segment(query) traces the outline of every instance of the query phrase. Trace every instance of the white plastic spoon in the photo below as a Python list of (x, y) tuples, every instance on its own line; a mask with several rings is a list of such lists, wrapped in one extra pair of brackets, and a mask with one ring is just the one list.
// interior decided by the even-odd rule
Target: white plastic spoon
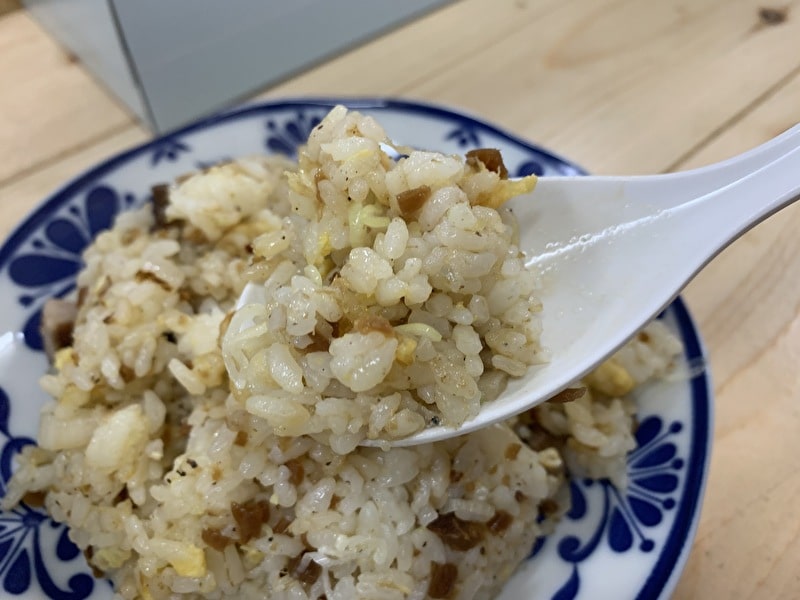
[[(512, 381), (497, 400), (483, 405), (479, 414), (458, 428), (431, 427), (405, 439), (390, 442), (400, 447), (434, 441), (465, 433), (508, 418), (541, 403), (572, 384), (612, 354), (676, 297), (692, 277), (726, 246), (767, 217), (800, 197), (800, 124), (767, 143), (738, 157), (696, 170), (663, 175), (623, 177), (541, 177), (533, 193), (515, 198), (509, 203), (520, 223), (520, 246), (530, 258), (529, 262), (544, 273), (542, 342), (552, 356), (548, 363), (530, 369), (524, 377)], [(239, 304), (263, 300), (263, 287), (245, 289)]]

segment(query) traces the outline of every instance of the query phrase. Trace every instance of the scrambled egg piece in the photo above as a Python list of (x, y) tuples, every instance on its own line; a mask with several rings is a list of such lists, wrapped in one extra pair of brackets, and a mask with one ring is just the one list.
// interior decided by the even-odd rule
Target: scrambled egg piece
[(68, 364), (73, 364), (74, 362), (73, 351), (72, 347), (65, 347), (55, 353), (54, 359), (54, 365), (57, 371), (61, 371)]
[(406, 337), (401, 337), (396, 351), (395, 358), (398, 362), (404, 365), (409, 365), (413, 363), (415, 359), (415, 352), (417, 345), (416, 340)]
[(176, 571), (178, 575), (185, 577), (203, 577), (206, 573), (206, 564), (204, 551), (192, 544), (186, 544), (181, 552), (170, 558), (170, 563)]
[(620, 397), (632, 391), (636, 384), (636, 382), (626, 369), (619, 364), (615, 359), (611, 358), (602, 364), (596, 369), (586, 376), (584, 380), (587, 386), (593, 390), (611, 397)]
[(94, 553), (93, 561), (102, 571), (108, 571), (120, 568), (131, 555), (131, 551), (116, 547), (106, 547), (98, 550)]
[(491, 208), (498, 209), (510, 199), (520, 195), (532, 192), (536, 186), (537, 178), (534, 174), (521, 179), (515, 180), (509, 179), (505, 180), (501, 180), (488, 198), (482, 199), (481, 204)]

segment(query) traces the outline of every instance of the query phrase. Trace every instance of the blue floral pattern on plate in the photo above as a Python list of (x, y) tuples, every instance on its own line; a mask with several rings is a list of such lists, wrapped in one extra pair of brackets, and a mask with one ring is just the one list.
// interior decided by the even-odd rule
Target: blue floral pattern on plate
[(313, 128), (317, 126), (325, 115), (324, 111), (317, 113), (309, 113), (299, 109), (291, 118), (281, 121), (269, 119), (266, 124), (268, 134), (265, 141), (266, 152), (281, 154), (288, 156), (295, 156), (298, 148), (307, 140)]
[(182, 154), (192, 151), (188, 144), (172, 136), (163, 138), (153, 145), (151, 159), (151, 167), (157, 167), (163, 161), (173, 162), (177, 161)]
[[(15, 453), (31, 442), (41, 400), (27, 401), (30, 396), (41, 398), (35, 387), (44, 364), (38, 330), (41, 307), (47, 298), (63, 296), (73, 289), (82, 251), (99, 232), (109, 227), (119, 211), (145, 203), (151, 185), (237, 155), (268, 152), (292, 155), (333, 104), (340, 102), (378, 117), (392, 137), (410, 145), (461, 153), (474, 147), (500, 147), (512, 175), (578, 175), (581, 168), (479, 120), (437, 106), (383, 99), (311, 99), (253, 105), (202, 121), (113, 158), (66, 185), (33, 213), (0, 248), (0, 332), (23, 332), (24, 344), (0, 345), (0, 494), (4, 495)], [(507, 600), (536, 597), (569, 600), (577, 598), (667, 598), (679, 574), (697, 522), (707, 466), (711, 424), (709, 380), (704, 372), (689, 381), (674, 383), (664, 389), (645, 390), (640, 399), (640, 425), (637, 432), (638, 447), (628, 457), (629, 486), (623, 493), (607, 481), (572, 481), (572, 507), (553, 534), (537, 542), (530, 559), (514, 577), (501, 596)], [(64, 528), (38, 510), (23, 505), (0, 515), (0, 584), (6, 592), (25, 598), (47, 597), (56, 600), (111, 597), (108, 586), (98, 586)], [(665, 322), (684, 339), (688, 364), (702, 359), (704, 351), (684, 304), (677, 300), (664, 314)], [(624, 559), (634, 554), (647, 556), (647, 567), (631, 571)], [(609, 569), (626, 572), (609, 592), (606, 587)]]
[[(677, 457), (678, 448), (669, 438), (681, 432), (683, 425), (676, 420), (665, 428), (661, 417), (649, 416), (639, 427), (636, 433), (637, 448), (630, 453), (627, 460), (630, 482), (626, 491), (620, 491), (609, 481), (578, 480), (570, 483), (571, 507), (564, 518), (573, 521), (580, 521), (589, 518), (590, 506), (586, 492), (593, 488), (601, 489), (597, 525), (586, 539), (572, 535), (561, 538), (557, 545), (558, 556), (573, 567), (569, 577), (553, 596), (553, 600), (571, 600), (577, 597), (581, 586), (580, 563), (589, 558), (601, 543), (607, 543), (609, 548), (617, 553), (636, 551), (648, 553), (655, 549), (656, 543), (647, 536), (646, 529), (660, 525), (664, 518), (664, 512), (672, 510), (677, 506), (674, 494), (680, 482), (675, 472), (684, 469), (684, 460)], [(547, 544), (547, 538), (543, 538), (534, 549), (533, 557)]]
[(87, 191), (81, 203), (70, 205), (64, 213), (48, 221), (39, 233), (31, 238), (28, 251), (17, 254), (8, 264), (8, 274), (22, 293), (16, 298), (23, 307), (36, 307), (22, 327), (26, 342), (33, 350), (42, 350), (42, 343), (39, 328), (41, 306), (47, 298), (62, 296), (72, 289), (75, 277), (81, 266), (81, 255), (84, 249), (97, 234), (112, 225), (115, 217), (123, 206), (131, 207), (135, 198), (130, 194), (120, 197), (116, 190), (104, 185), (99, 185)]
[(462, 121), (445, 135), (445, 140), (452, 141), (456, 143), (461, 148), (466, 151), (472, 148), (478, 148), (482, 146), (481, 137), (478, 127), (473, 123)]
[[(79, 549), (70, 541), (65, 527), (53, 521), (43, 512), (22, 504), (12, 510), (0, 514), (0, 583), (4, 591), (16, 596), (25, 593), (36, 583), (46, 597), (55, 600), (82, 600), (91, 594), (95, 586), (95, 579), (86, 572), (85, 562), (75, 560), (80, 554)], [(4, 439), (0, 459), (0, 495), (5, 495), (6, 485), (11, 476), (13, 456), (25, 446), (35, 442), (28, 437), (15, 437), (9, 432), (8, 425), (11, 409), (9, 398), (5, 391), (0, 387), (0, 434)], [(67, 569), (71, 574), (65, 587), (60, 586), (50, 572), (54, 569), (62, 573)], [(54, 557), (46, 560), (44, 551), (54, 544)]]

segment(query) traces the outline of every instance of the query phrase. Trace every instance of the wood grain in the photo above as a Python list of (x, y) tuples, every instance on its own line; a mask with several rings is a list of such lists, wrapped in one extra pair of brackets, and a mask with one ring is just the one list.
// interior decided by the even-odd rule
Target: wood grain
[[(726, 590), (725, 598), (800, 598), (800, 580), (796, 567), (800, 552), (800, 523), (796, 500), (800, 487), (800, 469), (795, 458), (800, 455), (800, 378), (796, 377), (800, 348), (800, 207), (795, 205), (768, 219), (722, 253), (688, 287), (685, 294), (709, 346), (712, 371), (717, 388), (715, 442), (708, 489), (696, 544), (675, 596), (676, 600), (711, 597), (719, 590)], [(800, 120), (800, 74), (688, 158), (680, 166), (689, 168), (720, 160), (764, 142)]]
[(648, 3), (632, 0), (612, 0), (603, 2), (565, 3), (541, 18), (534, 27), (504, 36), (469, 61), (407, 90), (416, 96), (432, 97), (479, 112), (528, 137), (550, 145), (595, 172), (644, 173), (665, 170), (689, 147), (700, 142), (758, 99), (764, 91), (798, 66), (800, 53), (800, 18), (772, 27), (760, 26), (758, 0), (699, 0), (689, 3), (675, 1)]
[(461, 0), (316, 67), (265, 92), (261, 97), (272, 97), (298, 95), (352, 95), (395, 96), (405, 94), (417, 84), (436, 78), (440, 72), (470, 62), (490, 45), (510, 33), (531, 30), (561, 4), (573, 3), (577, 0), (539, 0), (535, 2), (515, 0), (502, 0), (488, 4), (483, 0)]
[(133, 120), (90, 77), (77, 62), (56, 45), (24, 11), (16, 11), (0, 19), (0, 81), (4, 82), (0, 89), (0, 183), (58, 157), (102, 139), (106, 135), (125, 126), (132, 126)]
[(544, 2), (464, 0), (411, 26), (401, 29), (266, 92), (265, 96), (312, 94), (402, 95), (441, 102), (475, 112), (522, 135), (551, 146), (596, 172), (639, 173), (666, 170), (760, 98), (761, 94), (786, 77), (800, 64), (800, 19), (767, 26), (759, 15), (763, 4), (752, 0), (697, 0), (691, 3), (675, 0), (649, 4), (638, 0), (611, 0)]
[(80, 150), (71, 153), (66, 157), (26, 175), (19, 176), (11, 183), (0, 188), (0, 202), (2, 206), (0, 213), (0, 239), (5, 238), (33, 207), (39, 204), (49, 195), (64, 185), (70, 180), (108, 157), (127, 149), (146, 140), (149, 136), (143, 130), (136, 128), (129, 128), (119, 133), (107, 136), (100, 141)]

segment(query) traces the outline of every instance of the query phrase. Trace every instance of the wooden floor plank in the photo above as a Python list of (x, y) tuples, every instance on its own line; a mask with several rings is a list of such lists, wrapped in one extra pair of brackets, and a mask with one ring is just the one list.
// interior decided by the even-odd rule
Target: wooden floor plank
[[(710, 277), (697, 279), (686, 292), (698, 317), (704, 323), (704, 333), (719, 350), (714, 357), (714, 370), (722, 386), (734, 372), (746, 368), (754, 342), (777, 339), (786, 323), (796, 317), (799, 307), (794, 304), (794, 293), (787, 293), (787, 286), (800, 294), (800, 270), (787, 273), (786, 268), (800, 252), (800, 236), (795, 235), (800, 225), (800, 206), (793, 206), (781, 212), (779, 217), (768, 219), (715, 259), (706, 269)], [(680, 165), (681, 168), (692, 168), (727, 158), (762, 143), (800, 121), (800, 74), (759, 106)], [(713, 281), (715, 286), (724, 285), (724, 290), (705, 288), (704, 283)], [(744, 339), (753, 340), (748, 344), (733, 344)], [(766, 330), (763, 318), (765, 314), (770, 316)], [(734, 330), (728, 325), (732, 322), (740, 324)], [(727, 301), (735, 297), (735, 302)]]
[(100, 142), (73, 153), (26, 176), (19, 177), (13, 183), (0, 186), (0, 199), (3, 217), (0, 221), (0, 239), (4, 239), (25, 216), (48, 195), (88, 168), (111, 156), (146, 140), (149, 136), (142, 129), (131, 127), (117, 134), (109, 136)]
[(14, 83), (0, 87), (0, 183), (22, 172), (29, 171), (42, 163), (133, 122), (130, 116), (62, 49), (23, 11), (17, 11), (0, 19), (0, 81)]
[[(484, 0), (460, 0), (333, 59), (325, 62), (263, 93), (262, 97), (302, 95), (371, 95), (384, 96), (400, 94), (415, 82), (429, 80), (445, 65), (467, 63), (482, 52), (487, 43), (494, 43), (509, 34), (529, 27), (562, 5), (573, 4), (579, 0), (504, 0), (488, 3)], [(481, 47), (475, 45), (475, 28), (480, 28)]]
[[(793, 205), (755, 228), (712, 261), (683, 292), (700, 325), (711, 352), (711, 371), (717, 388), (715, 439), (709, 483), (697, 541), (675, 595), (675, 600), (710, 598), (720, 589), (737, 589), (736, 598), (796, 598), (800, 593), (800, 581), (795, 574), (798, 543), (796, 494), (800, 486), (800, 467), (792, 457), (800, 455), (800, 379), (785, 374), (796, 373), (800, 349), (800, 238), (800, 205)], [(689, 169), (727, 158), (764, 142), (800, 120), (800, 74), (677, 166)]]
[[(704, 138), (757, 98), (759, 94), (800, 65), (800, 18), (769, 26), (759, 18), (761, 3), (755, 0), (700, 0), (690, 3), (674, 0), (655, 3), (618, 0), (592, 3), (593, 11), (567, 3), (541, 17), (537, 27), (541, 34), (533, 37), (528, 29), (506, 36), (465, 62), (405, 90), (407, 94), (459, 105), (497, 121), (522, 135), (547, 144), (596, 172), (641, 173), (663, 170), (687, 146)], [(503, 95), (502, 114), (494, 108), (498, 95)], [(622, 143), (615, 131), (634, 132)], [(508, 79), (507, 72), (519, 73), (517, 78)]]

